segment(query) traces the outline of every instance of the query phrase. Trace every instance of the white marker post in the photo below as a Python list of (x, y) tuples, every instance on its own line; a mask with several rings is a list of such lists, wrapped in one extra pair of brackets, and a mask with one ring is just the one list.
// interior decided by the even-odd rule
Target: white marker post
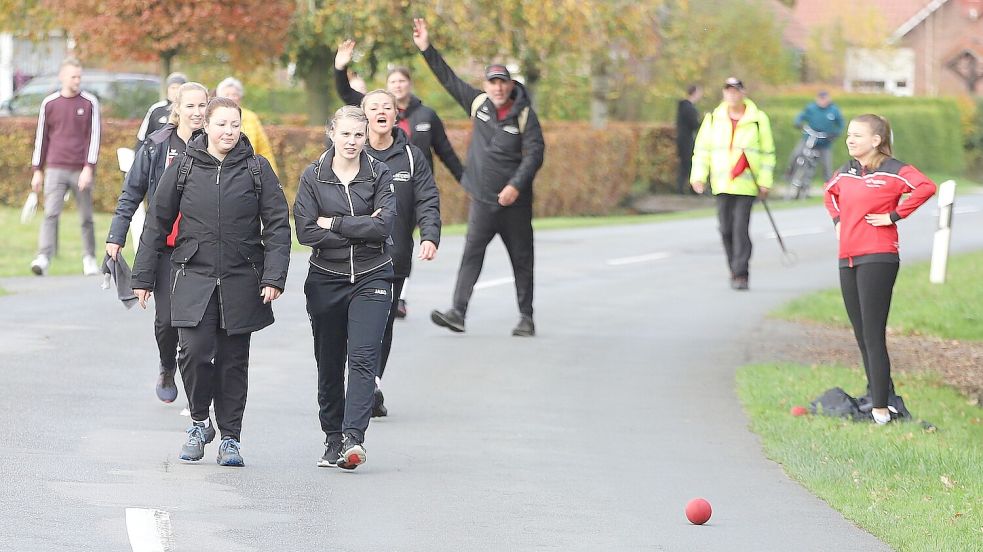
[(952, 179), (942, 183), (939, 188), (938, 200), (940, 211), (938, 227), (935, 233), (929, 278), (931, 283), (942, 284), (946, 281), (947, 262), (951, 238), (951, 230), (956, 184)]

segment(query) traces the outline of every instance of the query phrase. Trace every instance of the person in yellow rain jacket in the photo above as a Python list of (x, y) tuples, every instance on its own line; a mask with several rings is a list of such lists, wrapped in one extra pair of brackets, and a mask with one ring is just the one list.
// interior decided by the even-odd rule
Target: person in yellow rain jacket
[(703, 193), (709, 177), (711, 191), (716, 198), (719, 226), (730, 272), (730, 286), (737, 290), (749, 290), (749, 264), (752, 248), (749, 231), (750, 213), (756, 197), (765, 198), (773, 184), (775, 161), (774, 141), (768, 116), (746, 97), (743, 83), (734, 76), (725, 80), (723, 91), (723, 102), (711, 113), (705, 117), (696, 137), (690, 180), (691, 185), (696, 193)]
[(241, 132), (247, 136), (253, 146), (255, 153), (268, 160), (274, 172), (279, 176), (279, 170), (270, 143), (257, 114), (241, 106), (241, 101), (245, 94), (244, 87), (240, 81), (232, 77), (228, 77), (219, 83), (215, 91), (217, 97), (223, 97), (231, 99), (241, 108)]

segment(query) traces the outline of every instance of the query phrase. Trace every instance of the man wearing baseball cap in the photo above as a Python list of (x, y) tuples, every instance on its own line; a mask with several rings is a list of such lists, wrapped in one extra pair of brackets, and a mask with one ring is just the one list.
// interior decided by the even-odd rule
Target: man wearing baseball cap
[(415, 19), (413, 40), (439, 81), (473, 119), (472, 137), (461, 182), (471, 197), (466, 242), (454, 292), (452, 308), (446, 311), (432, 311), (431, 316), (433, 323), (459, 333), (464, 331), (468, 304), (483, 264), (486, 248), (495, 235), (500, 235), (511, 258), (520, 315), (519, 324), (511, 331), (514, 336), (535, 336), (533, 317), (533, 232), (532, 228), (533, 180), (543, 163), (545, 146), (540, 124), (524, 86), (512, 79), (510, 72), (503, 64), (493, 64), (486, 67), (483, 91), (471, 86), (458, 77), (429, 42), (427, 24), (423, 19)]
[(775, 151), (769, 117), (746, 97), (744, 83), (736, 77), (728, 77), (723, 84), (723, 102), (712, 112), (705, 117), (696, 138), (690, 184), (697, 193), (702, 193), (709, 177), (711, 191), (716, 198), (719, 226), (730, 272), (730, 286), (736, 290), (749, 290), (749, 264), (752, 248), (749, 231), (750, 213), (756, 197), (766, 198), (773, 183)]
[(181, 85), (189, 81), (185, 74), (177, 72), (172, 72), (167, 78), (165, 82), (166, 86), (166, 99), (155, 103), (150, 106), (140, 127), (137, 133), (137, 141), (134, 151), (138, 150), (147, 137), (167, 124), (171, 109), (172, 102), (176, 100), (177, 92)]

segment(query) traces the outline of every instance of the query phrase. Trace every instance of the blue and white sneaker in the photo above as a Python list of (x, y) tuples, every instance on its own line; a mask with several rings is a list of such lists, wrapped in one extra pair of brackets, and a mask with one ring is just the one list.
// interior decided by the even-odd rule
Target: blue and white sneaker
[(224, 466), (241, 467), (245, 465), (239, 449), (240, 445), (238, 441), (232, 438), (227, 438), (222, 440), (218, 451), (218, 455), (216, 460), (219, 465)]
[(207, 428), (203, 422), (194, 422), (186, 431), (188, 435), (187, 440), (182, 447), (179, 458), (184, 461), (196, 461), (201, 460), (204, 456), (204, 448), (205, 444), (212, 442), (216, 434), (213, 424), (209, 423)]

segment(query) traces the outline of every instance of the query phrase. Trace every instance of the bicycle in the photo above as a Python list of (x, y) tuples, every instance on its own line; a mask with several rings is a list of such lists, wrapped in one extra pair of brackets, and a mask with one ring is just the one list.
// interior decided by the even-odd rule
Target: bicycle
[(816, 146), (817, 142), (828, 137), (826, 133), (817, 132), (807, 125), (803, 125), (803, 131), (808, 135), (802, 149), (793, 162), (789, 183), (786, 189), (786, 200), (798, 199), (808, 197), (808, 188), (815, 174), (821, 153)]

